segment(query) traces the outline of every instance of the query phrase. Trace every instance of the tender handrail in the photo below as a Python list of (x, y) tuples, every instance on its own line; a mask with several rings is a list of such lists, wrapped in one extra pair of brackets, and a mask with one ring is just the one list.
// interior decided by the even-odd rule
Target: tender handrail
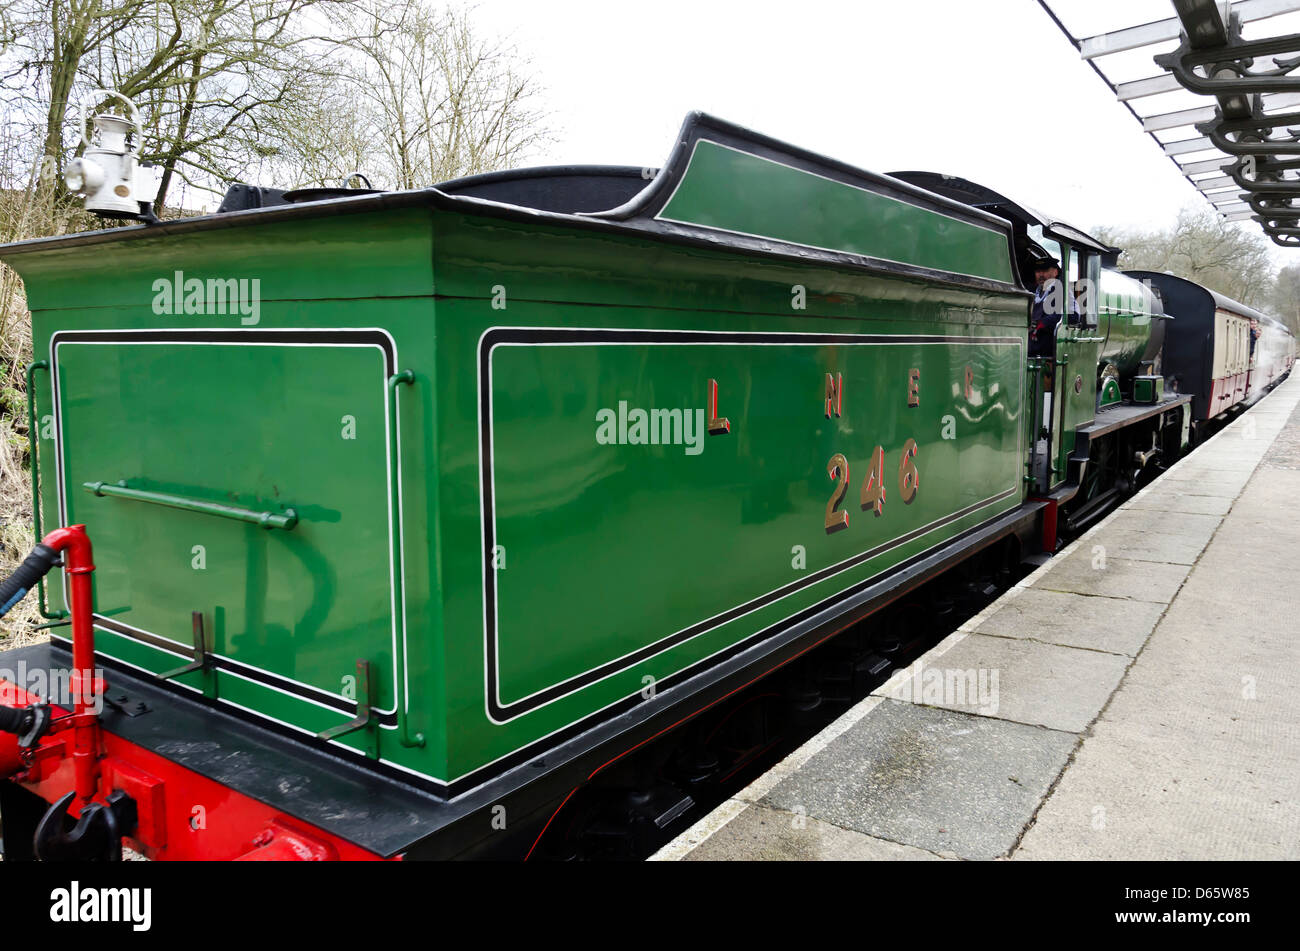
[(130, 488), (121, 482), (115, 483), (101, 482), (85, 482), (82, 487), (96, 496), (118, 497), (251, 523), (268, 529), (275, 528), (291, 531), (298, 522), (297, 514), (291, 507), (282, 513), (255, 510), (158, 492)]
[(409, 748), (421, 748), (427, 744), (423, 732), (411, 733), (406, 686), (406, 623), (403, 592), (403, 542), (401, 534), (400, 489), (398, 467), (399, 447), (397, 393), (399, 385), (412, 386), (416, 380), (414, 372), (408, 369), (392, 375), (387, 381), (387, 396), (389, 456), (393, 463), (390, 473), (390, 520), (392, 527), (391, 557), (394, 568), (394, 609), (398, 630), (394, 659), (397, 677), (396, 711), (398, 723), (398, 738), (402, 746)]

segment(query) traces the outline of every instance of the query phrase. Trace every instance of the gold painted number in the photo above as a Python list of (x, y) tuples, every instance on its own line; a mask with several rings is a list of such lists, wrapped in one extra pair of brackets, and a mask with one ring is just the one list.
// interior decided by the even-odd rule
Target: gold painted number
[(838, 453), (831, 457), (827, 469), (829, 477), (838, 484), (826, 506), (825, 529), (828, 535), (848, 527), (849, 520), (848, 513), (844, 511), (837, 511), (847, 492), (849, 481), (849, 466), (846, 457)]
[(914, 462), (917, 452), (917, 445), (914, 439), (909, 438), (904, 446), (899, 468), (899, 485), (901, 498), (904, 504), (910, 504), (914, 499), (919, 487), (919, 472)]
[(860, 502), (861, 507), (864, 511), (871, 507), (877, 517), (883, 514), (883, 506), (886, 500), (886, 490), (884, 482), (884, 454), (883, 447), (877, 446), (873, 452), (868, 472), (861, 487)]

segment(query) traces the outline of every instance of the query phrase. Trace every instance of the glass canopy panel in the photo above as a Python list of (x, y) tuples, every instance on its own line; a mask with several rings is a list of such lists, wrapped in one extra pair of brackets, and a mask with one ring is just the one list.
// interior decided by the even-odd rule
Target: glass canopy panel
[[(1260, 125), (1260, 118), (1300, 111), (1300, 70), (1286, 64), (1300, 57), (1300, 47), (1247, 57), (1233, 50), (1232, 45), (1300, 33), (1300, 0), (1178, 0), (1127, 0), (1122, 4), (1100, 4), (1092, 0), (1039, 0), (1040, 5), (1179, 171), (1229, 220), (1244, 220), (1255, 211), (1246, 200), (1271, 201), (1284, 212), (1300, 199), (1300, 173), (1288, 165), (1300, 157), (1300, 150), (1265, 151), (1257, 158), (1278, 185), (1256, 187), (1261, 181), (1250, 168), (1236, 166), (1238, 156), (1220, 148), (1209, 138), (1218, 126), (1198, 129), (1197, 124), (1240, 119)], [(1197, 50), (1223, 48), (1227, 54), (1223, 61), (1240, 61), (1254, 77), (1271, 72), (1288, 82), (1282, 88), (1230, 90), (1206, 95), (1185, 88), (1174, 72), (1155, 63), (1155, 57), (1179, 50), (1185, 29), (1197, 38)], [(1300, 126), (1294, 119), (1269, 132), (1269, 141), (1293, 141), (1287, 129)], [(1235, 148), (1245, 131), (1229, 127), (1219, 130), (1226, 149)], [(1225, 9), (1241, 23), (1240, 40), (1232, 41), (1225, 27)], [(1300, 239), (1279, 239), (1268, 217), (1256, 216), (1276, 243), (1300, 246)], [(1192, 84), (1207, 77), (1204, 68), (1192, 64)], [(1294, 195), (1277, 193), (1277, 187), (1288, 188), (1294, 183)], [(1259, 110), (1254, 110), (1252, 95), (1260, 96)]]

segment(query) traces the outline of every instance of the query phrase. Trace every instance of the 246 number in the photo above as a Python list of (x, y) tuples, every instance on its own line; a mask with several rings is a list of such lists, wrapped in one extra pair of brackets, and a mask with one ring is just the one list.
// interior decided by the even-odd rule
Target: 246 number
[[(837, 453), (828, 461), (827, 472), (835, 487), (826, 507), (825, 528), (828, 535), (847, 528), (849, 523), (849, 513), (840, 509), (849, 487), (850, 472), (849, 463), (843, 454)], [(870, 509), (878, 517), (882, 515), (886, 499), (884, 450), (878, 445), (872, 453), (868, 471), (861, 487), (859, 500), (862, 511)], [(904, 504), (912, 504), (919, 488), (919, 471), (916, 465), (917, 445), (914, 439), (909, 438), (904, 445), (898, 469), (899, 494)]]

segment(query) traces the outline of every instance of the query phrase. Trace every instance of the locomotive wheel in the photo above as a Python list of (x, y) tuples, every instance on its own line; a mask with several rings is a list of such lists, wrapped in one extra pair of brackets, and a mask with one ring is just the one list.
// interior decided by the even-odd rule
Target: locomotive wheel
[(1112, 441), (1107, 438), (1103, 438), (1092, 444), (1086, 474), (1083, 481), (1082, 491), (1083, 501), (1091, 501), (1116, 483), (1118, 472)]

